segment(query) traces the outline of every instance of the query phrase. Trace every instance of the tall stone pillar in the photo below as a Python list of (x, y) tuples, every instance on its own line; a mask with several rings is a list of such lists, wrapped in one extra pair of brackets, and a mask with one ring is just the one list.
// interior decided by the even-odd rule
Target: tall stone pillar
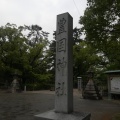
[(67, 113), (73, 112), (73, 57), (73, 50), (72, 52), (73, 44), (73, 19), (70, 15), (69, 13), (65, 13), (57, 16), (57, 22), (56, 39), (56, 73), (55, 90), (55, 110), (56, 112)]
[(81, 112), (74, 112), (73, 109), (73, 60), (72, 56), (73, 50), (72, 52), (73, 44), (73, 20), (69, 13), (65, 13), (57, 16), (57, 21), (56, 40), (56, 72), (55, 91), (55, 110), (53, 110), (43, 113), (36, 115), (35, 114), (35, 119), (38, 120), (79, 120), (90, 120), (90, 114)]

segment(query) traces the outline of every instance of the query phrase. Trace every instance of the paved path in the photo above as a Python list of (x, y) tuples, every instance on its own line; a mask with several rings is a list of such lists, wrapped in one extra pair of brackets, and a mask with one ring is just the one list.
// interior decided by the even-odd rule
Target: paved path
[[(34, 92), (18, 93), (0, 93), (0, 120), (34, 120), (34, 115), (44, 112), (54, 109), (54, 92), (52, 91), (38, 91)], [(92, 115), (91, 120), (111, 120), (112, 116), (117, 113), (120, 113), (120, 101), (110, 100), (104, 99), (106, 100), (88, 100), (82, 99), (81, 95), (76, 89), (74, 92), (74, 109), (75, 111), (90, 112)]]

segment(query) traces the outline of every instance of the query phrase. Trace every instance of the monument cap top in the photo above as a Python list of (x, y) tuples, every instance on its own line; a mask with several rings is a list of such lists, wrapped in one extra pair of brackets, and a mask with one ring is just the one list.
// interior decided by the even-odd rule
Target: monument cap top
[(67, 14), (72, 17), (68, 12), (67, 12), (57, 15), (57, 17), (62, 15)]

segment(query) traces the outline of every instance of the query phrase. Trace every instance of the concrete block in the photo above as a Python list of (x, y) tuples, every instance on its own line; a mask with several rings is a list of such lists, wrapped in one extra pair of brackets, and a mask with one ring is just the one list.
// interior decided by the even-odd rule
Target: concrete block
[(69, 114), (61, 113), (57, 113), (53, 110), (50, 111), (36, 115), (35, 116), (35, 120), (90, 120), (91, 114), (90, 113), (78, 112), (74, 112)]

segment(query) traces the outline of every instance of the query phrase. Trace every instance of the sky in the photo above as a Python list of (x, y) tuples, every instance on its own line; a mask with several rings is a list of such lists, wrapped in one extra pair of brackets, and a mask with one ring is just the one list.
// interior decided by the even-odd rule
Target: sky
[(18, 25), (36, 25), (36, 24), (42, 27), (42, 30), (50, 33), (48, 39), (51, 40), (53, 39), (53, 31), (57, 30), (56, 29), (56, 17), (59, 13), (60, 14), (67, 12), (73, 17), (73, 27), (77, 27), (79, 28), (80, 26), (78, 22), (80, 18), (80, 16), (84, 15), (84, 10), (86, 9), (87, 5), (87, 0), (0, 0), (0, 26), (4, 26), (8, 22), (12, 24), (12, 23)]

